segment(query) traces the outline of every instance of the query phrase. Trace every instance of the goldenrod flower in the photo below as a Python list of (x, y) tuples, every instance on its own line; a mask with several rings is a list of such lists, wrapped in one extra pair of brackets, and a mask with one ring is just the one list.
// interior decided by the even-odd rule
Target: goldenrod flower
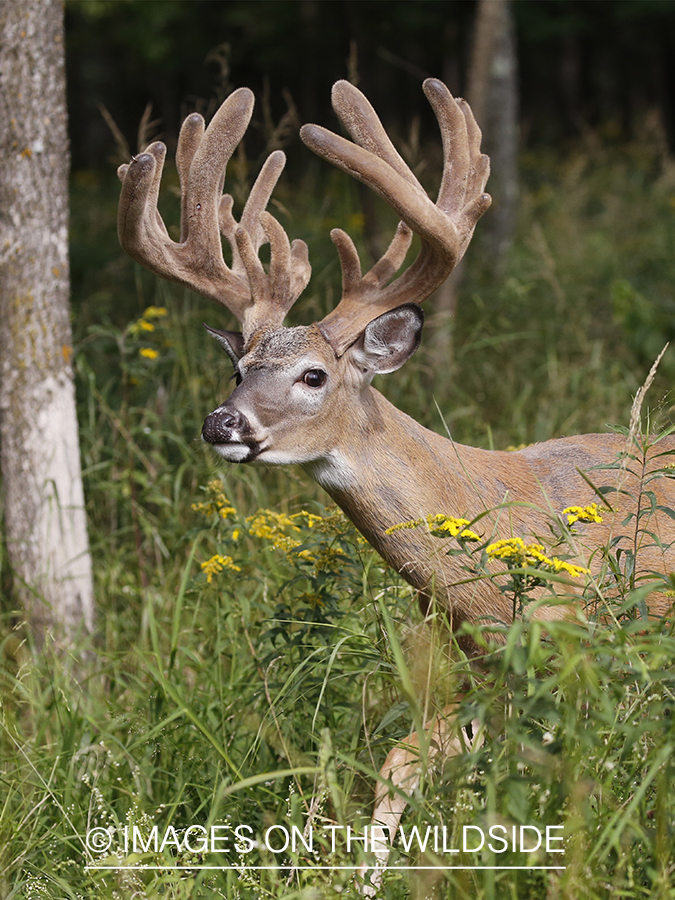
[(431, 532), (436, 535), (442, 536), (447, 534), (460, 540), (476, 542), (480, 540), (478, 534), (472, 530), (465, 527), (469, 524), (469, 520), (460, 518), (437, 515), (432, 522), (428, 522)]
[(431, 533), (440, 537), (452, 536), (461, 541), (480, 541), (480, 536), (464, 526), (470, 525), (469, 520), (445, 515), (439, 513), (422, 518), (397, 524), (386, 530), (385, 534), (389, 535), (396, 531), (426, 525)]
[(505, 560), (509, 568), (537, 568), (553, 572), (564, 572), (573, 577), (578, 577), (584, 574), (589, 574), (589, 570), (560, 559), (556, 557), (549, 558), (544, 552), (545, 548), (540, 544), (525, 544), (522, 538), (515, 537), (494, 542), (485, 549), (489, 558)]
[(550, 561), (552, 566), (552, 571), (557, 572), (563, 572), (575, 578), (585, 574), (590, 574), (590, 570), (584, 567), (578, 566), (553, 556)]
[[(236, 542), (244, 534), (269, 544), (273, 550), (283, 552), (290, 563), (296, 565), (300, 561), (311, 564), (317, 573), (334, 571), (346, 559), (339, 543), (334, 541), (333, 537), (342, 533), (345, 520), (341, 511), (329, 512), (324, 517), (304, 510), (290, 515), (267, 509), (260, 509), (254, 514), (248, 517), (231, 530), (231, 541)], [(236, 515), (236, 510), (224, 493), (222, 483), (217, 479), (208, 484), (204, 501), (191, 504), (193, 510), (207, 517), (218, 517), (224, 519)], [(230, 557), (215, 556), (201, 567), (212, 578), (219, 570), (218, 565), (233, 568)], [(313, 529), (311, 547), (305, 544), (308, 529)], [(330, 542), (326, 543), (316, 532), (330, 535)]]
[(517, 566), (534, 566), (543, 562), (550, 562), (544, 554), (544, 546), (539, 544), (525, 544), (522, 538), (515, 537), (499, 540), (489, 545), (486, 549), (487, 555), (492, 558), (504, 559)]
[(313, 528), (317, 525), (321, 524), (325, 521), (322, 516), (311, 513), (305, 510), (303, 510), (290, 516), (291, 521), (300, 518), (304, 518), (305, 522), (309, 528)]
[(577, 521), (585, 523), (600, 523), (603, 521), (602, 517), (598, 512), (598, 507), (597, 502), (584, 507), (576, 506), (571, 506), (563, 510), (563, 515), (567, 515), (568, 522), (566, 523), (570, 526), (576, 523)]
[(167, 310), (163, 307), (150, 306), (145, 309), (142, 318), (148, 320), (148, 319), (159, 318), (163, 317), (167, 315)]
[(150, 322), (144, 319), (140, 319), (138, 323), (140, 330), (149, 332), (153, 332), (155, 330), (155, 326)]
[(236, 510), (231, 503), (226, 497), (222, 489), (222, 483), (216, 479), (207, 484), (208, 501), (204, 502), (197, 502), (192, 504), (191, 507), (194, 511), (202, 514), (207, 517), (217, 514), (222, 518), (226, 519), (231, 515), (236, 514)]
[(288, 515), (265, 509), (258, 511), (255, 515), (247, 517), (245, 522), (251, 535), (274, 543), (279, 540), (286, 537), (284, 529), (289, 529), (300, 534), (300, 529)]
[(156, 359), (159, 355), (158, 351), (152, 348), (146, 347), (142, 347), (139, 351), (140, 356), (148, 359), (152, 360)]
[(416, 528), (423, 524), (425, 524), (425, 520), (420, 518), (420, 519), (405, 521), (407, 522), (398, 523), (385, 530), (385, 535), (390, 535), (395, 532), (400, 530)]
[(217, 554), (201, 564), (202, 571), (206, 574), (208, 584), (212, 583), (214, 576), (220, 573), (226, 569), (232, 570), (236, 572), (240, 572), (241, 568), (235, 564), (231, 556), (224, 556)]

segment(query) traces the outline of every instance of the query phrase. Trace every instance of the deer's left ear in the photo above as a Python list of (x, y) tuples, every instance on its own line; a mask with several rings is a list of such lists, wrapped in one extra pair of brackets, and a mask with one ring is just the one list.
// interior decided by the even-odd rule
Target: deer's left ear
[(396, 308), (381, 315), (369, 323), (361, 336), (350, 350), (355, 363), (365, 371), (375, 374), (384, 374), (397, 370), (412, 356), (420, 344), (424, 315), (418, 304), (410, 303)]

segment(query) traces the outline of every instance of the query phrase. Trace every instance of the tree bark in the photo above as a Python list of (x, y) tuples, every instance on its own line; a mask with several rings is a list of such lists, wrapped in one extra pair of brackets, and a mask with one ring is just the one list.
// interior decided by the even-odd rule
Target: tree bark
[[(471, 58), (468, 76), (467, 97), (483, 135), (481, 149), (491, 157), (491, 173), (487, 188), (493, 198), (493, 205), (479, 224), (474, 242), (490, 260), (490, 269), (498, 278), (502, 275), (506, 257), (515, 233), (518, 202), (518, 101), (515, 26), (511, 0), (477, 0)], [(452, 336), (452, 321), (455, 317), (464, 269), (463, 260), (436, 293), (429, 305), (433, 309), (434, 355), (439, 362), (451, 354)]]
[(62, 0), (0, 0), (0, 319), (0, 451), (4, 496), (5, 532), (16, 597), (23, 606), (38, 644), (51, 632), (58, 644), (94, 627), (93, 592), (81, 473), (72, 363), (72, 341), (69, 314), (68, 207), (69, 156), (66, 113), (63, 8)]
[(493, 257), (493, 264), (499, 269), (512, 242), (515, 229), (518, 199), (518, 109), (517, 60), (514, 17), (511, 0), (478, 0), (467, 96), (477, 121), (483, 132), (482, 150), (491, 157), (491, 174), (487, 189), (493, 196), (493, 206), (481, 224), (481, 233), (488, 244)]

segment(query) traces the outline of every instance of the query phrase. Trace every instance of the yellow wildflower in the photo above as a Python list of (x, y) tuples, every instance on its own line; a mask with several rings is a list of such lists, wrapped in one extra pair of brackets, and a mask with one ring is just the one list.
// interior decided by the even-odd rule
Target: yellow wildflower
[(235, 564), (231, 556), (224, 556), (217, 554), (201, 564), (202, 571), (206, 574), (208, 584), (212, 583), (214, 576), (220, 573), (226, 569), (232, 570), (236, 572), (240, 572), (241, 568)]
[(418, 527), (421, 525), (425, 524), (425, 520), (421, 518), (420, 519), (405, 521), (407, 522), (398, 523), (392, 526), (385, 531), (385, 534), (389, 535), (397, 531), (406, 529), (410, 529)]
[[(333, 546), (332, 538), (343, 532), (344, 518), (341, 511), (330, 512), (323, 516), (303, 510), (290, 515), (267, 509), (260, 509), (253, 515), (246, 518), (245, 525), (249, 535), (269, 543), (273, 549), (283, 552), (291, 563), (295, 564), (299, 560), (310, 563), (314, 566), (316, 572), (332, 571), (340, 561), (346, 558), (338, 545)], [(304, 531), (305, 527), (330, 536), (332, 542), (328, 544), (312, 535), (312, 546), (305, 546)]]
[(226, 519), (231, 515), (236, 514), (236, 510), (231, 503), (226, 497), (222, 489), (222, 483), (216, 479), (207, 484), (207, 494), (208, 498), (206, 502), (197, 502), (192, 504), (191, 507), (194, 511), (202, 514), (207, 517), (217, 514), (222, 518)]
[(142, 318), (148, 320), (148, 319), (159, 318), (163, 317), (167, 315), (167, 310), (163, 307), (150, 306), (145, 309)]
[(151, 360), (158, 358), (159, 354), (157, 350), (148, 347), (144, 347), (139, 350), (140, 356)]
[(514, 537), (497, 541), (487, 547), (486, 552), (490, 558), (505, 560), (509, 568), (538, 568), (554, 572), (563, 572), (577, 578), (583, 574), (590, 574), (588, 569), (569, 563), (556, 557), (549, 558), (545, 554), (543, 545), (535, 543), (526, 545), (522, 538)]
[(284, 529), (289, 529), (300, 534), (300, 529), (288, 515), (270, 510), (264, 509), (246, 518), (245, 523), (250, 534), (254, 537), (269, 541), (276, 546), (275, 542), (286, 537)]
[(584, 507), (576, 506), (570, 506), (563, 510), (563, 515), (567, 515), (567, 524), (570, 526), (577, 522), (588, 523), (600, 523), (603, 521), (602, 517), (598, 512), (598, 503), (593, 503)]
[(499, 540), (489, 545), (486, 549), (487, 555), (492, 558), (504, 559), (516, 566), (537, 566), (538, 564), (550, 562), (544, 554), (544, 546), (539, 544), (525, 544), (522, 538), (515, 537)]
[(470, 524), (468, 519), (437, 515), (433, 519), (429, 524), (431, 532), (438, 536), (449, 535), (463, 541), (467, 541), (478, 542), (480, 538), (477, 533), (472, 530), (465, 527)]
[(480, 537), (477, 533), (465, 527), (470, 524), (469, 520), (445, 515), (441, 513), (397, 524), (388, 529), (384, 532), (388, 535), (400, 530), (426, 525), (431, 533), (440, 537), (452, 536), (461, 541), (479, 541)]
[[(286, 554), (290, 559), (292, 553), (301, 545), (301, 541), (288, 535), (286, 535), (281, 532), (278, 532), (269, 538), (272, 545), (275, 550), (280, 550)], [(301, 557), (309, 555), (309, 551), (305, 550), (294, 554)]]
[(309, 528), (313, 528), (318, 525), (322, 524), (324, 521), (323, 517), (319, 515), (311, 513), (305, 510), (303, 510), (290, 516), (290, 519), (294, 521), (299, 518), (304, 518), (306, 524)]
[(151, 320), (160, 318), (167, 315), (167, 310), (162, 307), (151, 306), (146, 309), (141, 317), (129, 325), (127, 329), (128, 334), (133, 337), (137, 337), (142, 332), (154, 332), (156, 327)]
[(584, 567), (578, 566), (553, 556), (550, 561), (552, 565), (552, 571), (557, 572), (562, 572), (576, 578), (584, 574), (590, 574), (590, 570)]
[(302, 531), (294, 522), (294, 517), (267, 509), (262, 509), (252, 516), (246, 517), (245, 524), (250, 535), (269, 542), (273, 549), (282, 551), (291, 560), (298, 557), (312, 560), (312, 554), (308, 549), (296, 551), (302, 544), (302, 540), (287, 533), (289, 531), (299, 535)]
[(334, 571), (339, 567), (341, 568), (345, 561), (345, 556), (339, 547), (322, 544), (317, 549), (312, 555), (308, 557), (313, 564), (317, 573)]

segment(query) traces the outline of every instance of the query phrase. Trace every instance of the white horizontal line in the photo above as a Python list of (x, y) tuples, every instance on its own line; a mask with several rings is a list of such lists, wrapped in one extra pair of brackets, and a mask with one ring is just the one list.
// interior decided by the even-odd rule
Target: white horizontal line
[(288, 864), (272, 866), (229, 865), (225, 866), (194, 865), (190, 866), (161, 865), (89, 865), (85, 866), (85, 870), (156, 870), (160, 871), (175, 870), (197, 871), (202, 870), (297, 870), (320, 871), (366, 871), (370, 870), (391, 871), (399, 870), (408, 871), (482, 870), (549, 870), (562, 871), (566, 870), (566, 866), (405, 866), (393, 865), (381, 868), (377, 866), (307, 866)]

